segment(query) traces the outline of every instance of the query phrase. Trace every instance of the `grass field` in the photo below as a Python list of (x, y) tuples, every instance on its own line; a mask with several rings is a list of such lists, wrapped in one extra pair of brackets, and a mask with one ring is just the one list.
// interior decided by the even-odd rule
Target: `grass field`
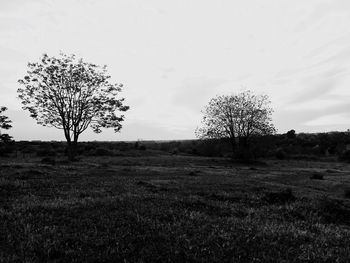
[(282, 161), (270, 160), (255, 164), (235, 164), (230, 159), (167, 155), (143, 157), (87, 157), (76, 163), (58, 162), (54, 165), (42, 165), (39, 159), (1, 159), (0, 172), (0, 262), (350, 262), (350, 164), (331, 162)]

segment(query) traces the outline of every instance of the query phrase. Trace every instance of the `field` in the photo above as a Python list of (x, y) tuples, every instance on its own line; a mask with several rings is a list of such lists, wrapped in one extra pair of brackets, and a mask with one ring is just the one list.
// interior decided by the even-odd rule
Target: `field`
[(234, 163), (229, 159), (156, 153), (148, 154), (144, 152), (143, 156), (85, 157), (78, 162), (70, 163), (59, 159), (55, 165), (42, 164), (38, 158), (2, 158), (0, 168), (0, 262), (349, 262), (350, 256), (350, 163), (291, 160), (266, 160), (249, 164)]

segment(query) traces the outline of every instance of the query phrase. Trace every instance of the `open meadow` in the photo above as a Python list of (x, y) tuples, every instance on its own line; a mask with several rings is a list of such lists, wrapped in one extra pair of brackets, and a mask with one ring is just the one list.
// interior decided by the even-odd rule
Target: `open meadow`
[(349, 262), (350, 254), (350, 163), (271, 159), (249, 164), (235, 163), (229, 158), (190, 156), (143, 151), (140, 156), (122, 156), (84, 157), (80, 161), (71, 163), (64, 160), (56, 160), (54, 165), (42, 164), (39, 158), (2, 158), (0, 168), (0, 262)]
[(0, 263), (83, 263), (246, 262), (287, 263), (291, 262), (350, 263), (350, 0), (283, 1), (205, 0), (181, 1), (162, 0), (144, 1), (20, 0), (0, 1)]

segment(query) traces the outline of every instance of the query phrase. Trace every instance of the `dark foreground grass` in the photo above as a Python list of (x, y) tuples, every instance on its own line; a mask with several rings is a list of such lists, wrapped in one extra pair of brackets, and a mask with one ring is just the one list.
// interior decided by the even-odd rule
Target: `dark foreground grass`
[[(270, 163), (264, 166), (253, 166), (236, 165), (224, 159), (200, 158), (180, 156), (157, 156), (153, 157), (88, 159), (72, 164), (43, 165), (39, 161), (3, 163), (0, 169), (0, 262), (350, 262), (350, 201), (344, 194), (344, 189), (348, 189), (350, 180), (349, 166), (336, 164), (301, 162), (302, 161)], [(323, 180), (309, 179), (315, 172), (323, 174)]]

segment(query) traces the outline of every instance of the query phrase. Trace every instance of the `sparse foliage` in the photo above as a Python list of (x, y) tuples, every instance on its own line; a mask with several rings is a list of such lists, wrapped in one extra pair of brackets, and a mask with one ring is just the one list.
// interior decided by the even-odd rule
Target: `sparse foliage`
[(233, 148), (235, 151), (236, 140), (241, 145), (246, 147), (250, 138), (255, 135), (264, 135), (276, 133), (271, 117), (273, 111), (270, 106), (270, 102), (267, 95), (256, 95), (249, 91), (245, 91), (237, 94), (217, 96), (211, 99), (209, 103), (205, 108), (203, 112), (204, 116), (202, 122), (203, 126), (201, 128), (197, 128), (196, 133), (197, 137), (202, 138), (229, 138)]
[(7, 110), (7, 108), (2, 106), (1, 108), (0, 106), (0, 142), (7, 142), (11, 141), (12, 137), (7, 134), (3, 133), (2, 134), (2, 130), (7, 130), (11, 128), (13, 126), (11, 125), (12, 121), (6, 116), (2, 114)]
[(23, 105), (23, 109), (28, 110), (33, 118), (40, 124), (44, 126), (53, 127), (63, 130), (69, 149), (69, 157), (74, 160), (74, 150), (78, 141), (79, 136), (90, 126), (95, 133), (100, 133), (102, 128), (113, 128), (117, 133), (122, 127), (121, 123), (124, 119), (124, 115), (117, 115), (118, 110), (122, 112), (129, 110), (128, 106), (123, 105), (124, 98), (118, 98), (118, 95), (123, 85), (110, 83), (110, 77), (107, 73), (106, 66), (102, 67), (86, 62), (81, 59), (77, 59), (73, 54), (69, 56), (61, 53), (59, 58), (49, 56), (44, 54), (39, 62), (32, 63), (28, 63), (28, 75), (18, 81), (25, 87), (18, 89), (18, 93)]

